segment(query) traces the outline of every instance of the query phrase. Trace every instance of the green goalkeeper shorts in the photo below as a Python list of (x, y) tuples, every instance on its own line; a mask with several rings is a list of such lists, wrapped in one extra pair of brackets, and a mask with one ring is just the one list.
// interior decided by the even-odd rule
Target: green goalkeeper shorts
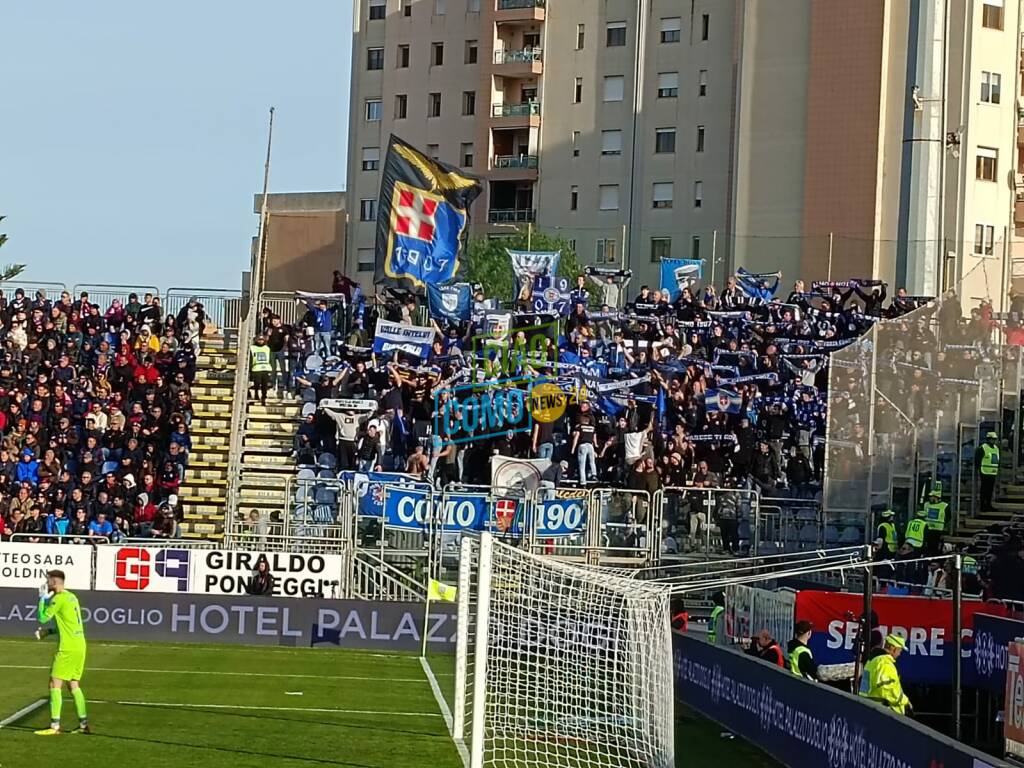
[(66, 681), (77, 681), (81, 680), (84, 670), (86, 653), (84, 648), (80, 649), (66, 650), (62, 649), (58, 651), (54, 658), (50, 677)]

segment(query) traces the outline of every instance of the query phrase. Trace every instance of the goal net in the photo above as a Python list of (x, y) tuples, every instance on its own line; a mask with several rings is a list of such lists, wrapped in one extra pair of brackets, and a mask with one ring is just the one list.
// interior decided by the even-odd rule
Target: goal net
[(668, 768), (674, 765), (672, 663), (668, 588), (607, 571), (570, 564), (521, 551), (484, 534), (478, 539), (464, 537), (460, 552), (457, 635), (451, 730), (469, 768), (531, 768)]

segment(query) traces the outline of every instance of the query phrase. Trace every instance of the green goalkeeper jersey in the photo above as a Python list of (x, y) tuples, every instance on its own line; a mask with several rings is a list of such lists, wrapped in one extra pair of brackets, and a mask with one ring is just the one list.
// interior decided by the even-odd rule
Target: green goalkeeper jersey
[(42, 625), (53, 619), (56, 624), (59, 636), (59, 646), (61, 651), (84, 651), (86, 646), (84, 630), (79, 601), (76, 595), (66, 590), (55, 594), (49, 598), (44, 597), (39, 600), (39, 621)]

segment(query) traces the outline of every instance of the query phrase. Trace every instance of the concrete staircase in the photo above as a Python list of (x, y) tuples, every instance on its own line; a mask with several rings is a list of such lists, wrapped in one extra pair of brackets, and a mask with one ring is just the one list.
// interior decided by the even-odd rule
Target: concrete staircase
[(235, 374), (237, 349), (220, 337), (206, 339), (197, 362), (197, 376), (192, 386), (193, 418), (191, 429), (193, 447), (185, 477), (179, 492), (179, 501), (184, 511), (184, 519), (181, 527), (183, 538), (223, 539), (231, 424), (231, 404)]
[(251, 398), (248, 402), (242, 448), (240, 481), (238, 499), (238, 521), (244, 524), (253, 510), (259, 511), (264, 519), (274, 523), (283, 521), (290, 502), (289, 480), (296, 475), (296, 464), (291, 455), (294, 445), (294, 438), (300, 421), (301, 403), (289, 394), (281, 398), (272, 390), (268, 395), (266, 407)]
[(1000, 480), (997, 484), (993, 506), (995, 511), (979, 513), (973, 517), (962, 515), (955, 535), (944, 538), (948, 542), (956, 545), (972, 543), (976, 535), (985, 531), (992, 525), (1008, 526), (1016, 516), (1024, 515), (1024, 476), (1012, 478), (1012, 465), (1006, 462), (1010, 448), (1003, 448), (1003, 460), (1001, 468)]

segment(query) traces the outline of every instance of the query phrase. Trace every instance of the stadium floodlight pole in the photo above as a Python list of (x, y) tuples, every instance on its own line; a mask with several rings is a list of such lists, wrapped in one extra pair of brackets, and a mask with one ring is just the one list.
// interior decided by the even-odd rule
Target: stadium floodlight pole
[[(265, 273), (265, 264), (264, 251), (266, 243), (266, 234), (268, 214), (269, 180), (273, 132), (274, 107), (270, 106), (269, 112), (268, 137), (264, 171), (262, 198), (260, 220), (260, 226), (256, 257), (257, 261), (253, 284), (262, 292)], [(254, 300), (259, 301), (257, 295)]]
[(952, 710), (953, 720), (953, 735), (958, 742), (961, 738), (962, 726), (962, 602), (962, 555), (958, 553), (953, 557), (953, 591), (952, 600), (954, 637), (953, 668), (953, 676), (952, 680), (953, 694)]

